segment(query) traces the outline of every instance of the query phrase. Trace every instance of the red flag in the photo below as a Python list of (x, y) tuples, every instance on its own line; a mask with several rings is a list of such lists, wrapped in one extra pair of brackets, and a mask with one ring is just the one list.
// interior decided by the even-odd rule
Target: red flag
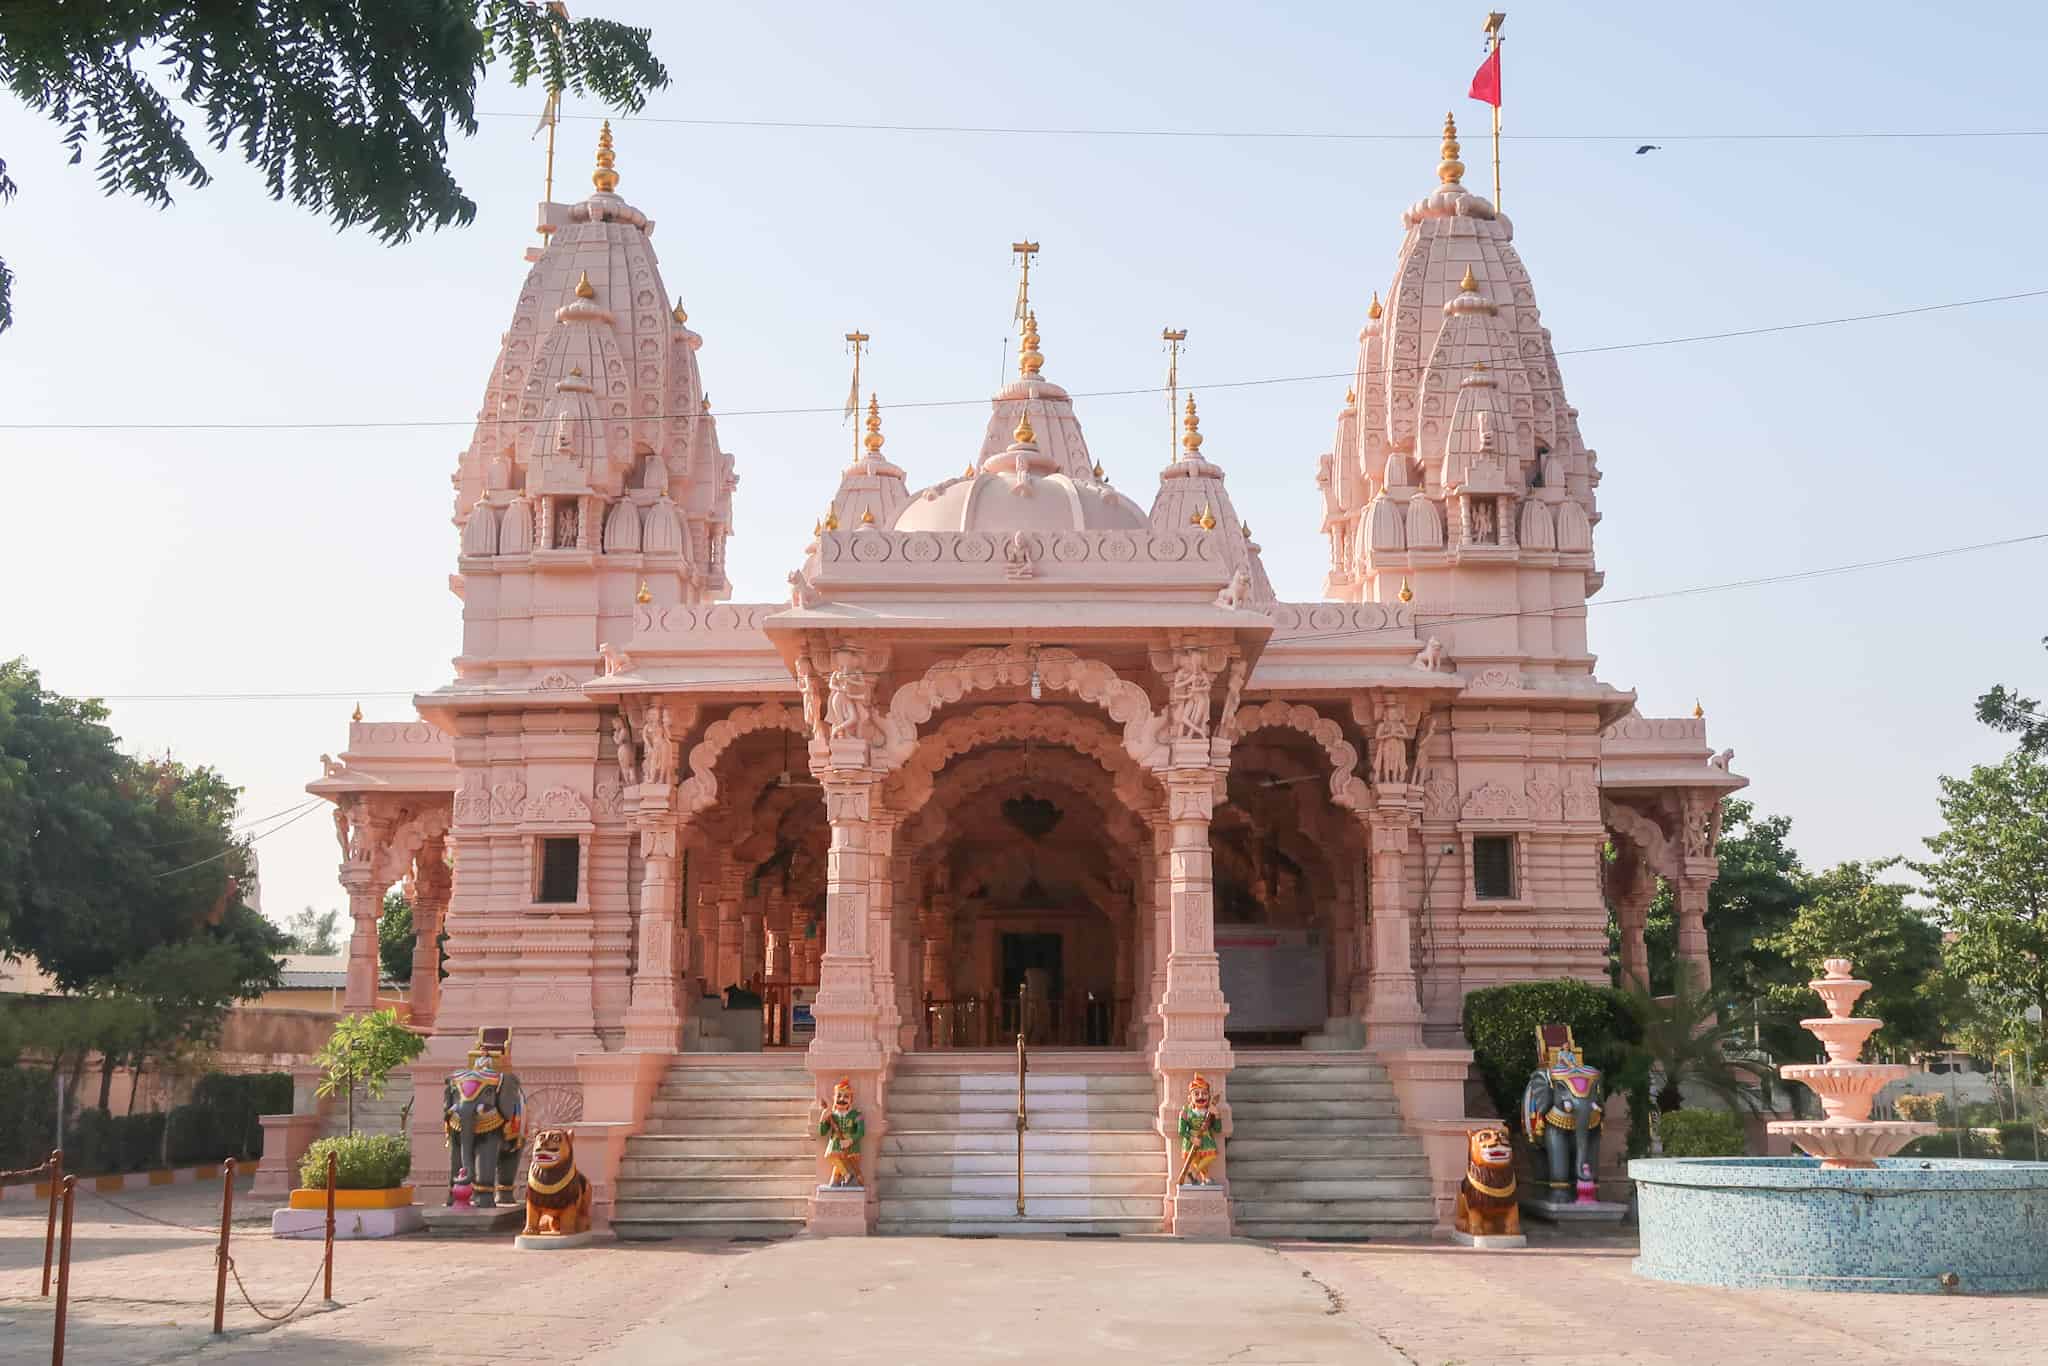
[(1475, 73), (1468, 93), (1470, 98), (1499, 108), (1502, 102), (1502, 82), (1499, 46), (1495, 45)]

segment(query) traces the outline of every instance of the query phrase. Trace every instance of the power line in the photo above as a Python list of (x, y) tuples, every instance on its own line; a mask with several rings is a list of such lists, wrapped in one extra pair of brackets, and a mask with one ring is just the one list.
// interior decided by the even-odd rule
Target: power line
[(324, 799), (314, 797), (304, 809), (290, 819), (239, 844), (233, 844), (214, 855), (155, 875), (156, 880), (178, 875), (209, 864), (220, 861), (246, 844), (252, 844), (280, 832), (303, 819), (318, 807), (326, 805)]
[[(1009, 136), (1428, 143), (1441, 142), (1441, 133), (1397, 133), (1330, 130), (1291, 130), (1009, 126), (965, 124), (926, 124), (782, 119), (720, 119), (650, 115), (560, 114), (560, 119), (591, 122), (607, 119), (612, 123), (765, 130)], [(1549, 134), (1502, 133), (1502, 141), (1556, 143), (1731, 142), (1880, 141), (1906, 140), (2017, 139), (2048, 137), (2048, 130), (2010, 129), (1986, 130), (1900, 130), (1830, 130), (1803, 132), (1754, 132)], [(533, 120), (532, 112), (484, 111), (477, 118)]]
[[(2048, 287), (1864, 313), (1622, 343), (1555, 349), (1548, 354), (1557, 358), (1663, 348), (1886, 320), (2048, 296)], [(245, 422), (0, 423), (0, 431), (240, 431), (422, 429), (526, 424), (538, 420), (526, 417), (450, 419)], [(706, 415), (716, 418), (819, 415), (843, 416), (844, 403), (826, 405), (631, 415), (627, 420), (645, 422)], [(1210, 391), (1353, 379), (1362, 373), (1355, 368), (1342, 371), (1180, 384), (1183, 390)], [(889, 411), (987, 405), (990, 395), (971, 398), (898, 402), (880, 406)], [(1167, 392), (1165, 385), (1069, 392), (1072, 400), (1156, 395)], [(1398, 370), (1421, 371), (1422, 362), (1406, 362), (1366, 372), (1368, 378)], [(1498, 347), (1489, 353), (1498, 358), (1519, 357), (1520, 351)]]
[[(1589, 601), (1580, 606), (1541, 608), (1502, 612), (1460, 614), (1456, 612), (1429, 614), (1437, 621), (1463, 625), (1518, 618), (1544, 618), (1575, 614), (1597, 607), (1609, 607), (1708, 595), (1893, 567), (2048, 540), (2048, 530), (1993, 540), (1809, 569)], [(363, 690), (347, 692), (295, 693), (163, 693), (96, 696), (96, 700), (113, 703), (308, 701), (369, 697), (409, 699), (421, 695), (420, 690)], [(1293, 644), (1391, 634), (1406, 628), (1380, 626), (1307, 633), (1285, 637), (1286, 643)], [(450, 703), (497, 696), (524, 696), (532, 691), (525, 687), (475, 689), (447, 699)], [(718, 679), (720, 687), (791, 682), (787, 673)], [(942, 664), (936, 667), (966, 669), (980, 666)]]

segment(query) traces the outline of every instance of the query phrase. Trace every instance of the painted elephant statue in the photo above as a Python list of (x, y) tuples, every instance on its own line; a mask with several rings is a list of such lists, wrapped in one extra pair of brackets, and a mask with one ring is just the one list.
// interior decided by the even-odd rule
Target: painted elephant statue
[(490, 1207), (513, 1200), (523, 1133), (523, 1104), (518, 1076), (499, 1070), (499, 1061), (488, 1054), (472, 1059), (471, 1065), (450, 1075), (443, 1089), (452, 1188), (456, 1175), (466, 1169), (473, 1186), (475, 1207)]
[(1532, 1073), (1525, 1089), (1522, 1116), (1524, 1136), (1545, 1155), (1548, 1177), (1543, 1198), (1552, 1204), (1572, 1201), (1575, 1190), (1580, 1203), (1596, 1198), (1589, 1192), (1596, 1181), (1603, 1109), (1601, 1101), (1601, 1071), (1583, 1062), (1567, 1029), (1561, 1042), (1550, 1040), (1547, 1030), (1539, 1029), (1539, 1056), (1543, 1063)]

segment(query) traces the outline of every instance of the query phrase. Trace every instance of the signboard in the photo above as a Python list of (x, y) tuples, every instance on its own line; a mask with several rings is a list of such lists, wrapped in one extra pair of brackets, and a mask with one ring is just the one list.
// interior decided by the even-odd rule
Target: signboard
[(790, 1039), (792, 1043), (807, 1041), (814, 1036), (816, 1028), (811, 1001), (794, 1000), (790, 1008)]
[(1215, 935), (1223, 994), (1231, 1007), (1224, 1026), (1229, 1033), (1306, 1030), (1318, 1029), (1327, 1019), (1327, 952), (1317, 933), (1309, 930), (1243, 926), (1217, 926)]

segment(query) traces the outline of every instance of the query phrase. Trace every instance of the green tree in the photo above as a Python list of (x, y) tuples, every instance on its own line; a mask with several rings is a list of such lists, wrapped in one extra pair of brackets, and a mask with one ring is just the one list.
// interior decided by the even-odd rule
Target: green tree
[(1743, 1043), (1748, 1021), (1718, 1014), (1719, 994), (1712, 988), (1693, 984), (1684, 964), (1679, 967), (1671, 994), (1656, 997), (1639, 982), (1627, 988), (1629, 1004), (1642, 1034), (1623, 1077), (1615, 1079), (1615, 1085), (1640, 1085), (1655, 1079), (1654, 1103), (1661, 1113), (1682, 1108), (1684, 1087), (1706, 1092), (1724, 1101), (1730, 1109), (1755, 1104), (1756, 1096), (1748, 1083), (1774, 1075), (1770, 1066), (1730, 1052)]
[(372, 1098), (381, 1098), (389, 1073), (421, 1054), (427, 1041), (401, 1024), (392, 1009), (342, 1017), (316, 1060), (325, 1073), (316, 1090), (322, 1097), (342, 1094), (346, 1097), (348, 1134), (354, 1134), (354, 1098), (359, 1087)]
[[(1760, 942), (1789, 923), (1804, 902), (1799, 855), (1788, 844), (1791, 819), (1783, 815), (1759, 816), (1752, 802), (1730, 797), (1724, 803), (1723, 833), (1718, 849), (1719, 876), (1710, 890), (1705, 922), (1713, 982), (1725, 1001), (1754, 1001), (1773, 984), (1794, 982), (1795, 971), (1782, 955), (1762, 948)], [(1645, 941), (1651, 967), (1651, 987), (1659, 994), (1669, 994), (1674, 988), (1676, 956), (1675, 907), (1670, 887), (1661, 888), (1646, 917)]]
[[(2019, 695), (2018, 690), (1996, 685), (1977, 699), (1977, 717), (1998, 732), (2018, 735), (2020, 751), (2027, 756), (2038, 757), (2048, 750), (2048, 716), (2041, 713), (2039, 700)], [(2048, 637), (2041, 643), (2048, 648)]]
[(386, 892), (377, 926), (380, 967), (384, 978), (398, 984), (408, 983), (412, 977), (415, 940), (412, 905), (401, 890), (394, 888)]
[(339, 909), (331, 908), (323, 913), (307, 905), (284, 925), (283, 929), (290, 942), (290, 951), (310, 955), (331, 955), (339, 952), (341, 947), (338, 933)]
[(1995, 765), (1977, 765), (1967, 778), (1941, 777), (1940, 807), (1945, 829), (1924, 841), (1934, 857), (1909, 865), (1923, 878), (1936, 923), (1949, 935), (1944, 954), (1948, 971), (1964, 981), (1993, 1020), (2017, 1021), (2032, 1007), (2048, 1012), (2048, 764), (2022, 749)]
[[(1873, 984), (1857, 1005), (1856, 1014), (1882, 1018), (1886, 1025), (1873, 1037), (1878, 1046), (1900, 1051), (1940, 1047), (1957, 1002), (1950, 980), (1942, 972), (1941, 929), (1906, 902), (1914, 889), (1881, 876), (1902, 862), (1895, 858), (1869, 863), (1849, 861), (1820, 874), (1800, 878), (1805, 902), (1787, 925), (1761, 946), (1790, 964), (1802, 976), (1798, 982), (1769, 984), (1763, 999), (1786, 1022), (1823, 1013), (1822, 1002), (1805, 982), (1822, 975), (1825, 958), (1849, 957), (1857, 975)], [(1819, 1046), (1807, 1035), (1808, 1044), (1795, 1055), (1815, 1056)]]
[[(168, 206), (175, 185), (203, 186), (211, 179), (188, 135), (184, 114), (203, 114), (206, 140), (217, 153), (230, 149), (261, 171), (270, 195), (328, 215), (339, 229), (361, 226), (394, 243), (420, 230), (471, 222), (476, 208), (448, 170), (449, 128), (476, 134), (475, 92), (484, 72), (501, 62), (514, 83), (595, 96), (609, 106), (637, 112), (650, 91), (668, 85), (668, 73), (649, 48), (649, 31), (599, 19), (569, 20), (559, 7), (510, 0), (268, 0), (264, 3), (83, 3), (78, 0), (11, 0), (0, 7), (0, 79), (24, 104), (56, 122), (76, 164), (92, 149), (100, 187)], [(0, 332), (12, 322), (11, 275), (0, 261)], [(0, 202), (17, 190), (0, 159)]]

